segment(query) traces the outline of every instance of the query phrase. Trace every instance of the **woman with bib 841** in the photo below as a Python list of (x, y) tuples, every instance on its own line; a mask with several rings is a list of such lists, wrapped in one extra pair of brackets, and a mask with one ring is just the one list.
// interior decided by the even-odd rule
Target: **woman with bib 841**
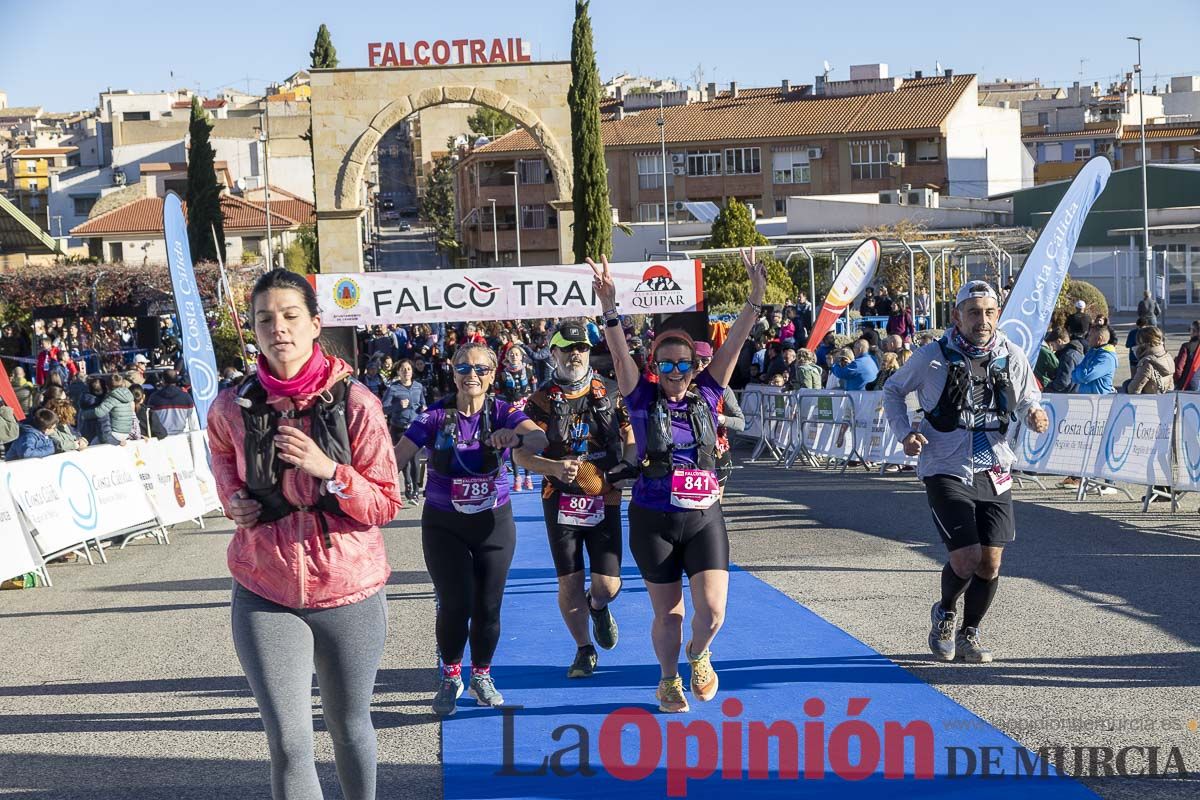
[(515, 547), (516, 531), (510, 503), (506, 463), (509, 448), (519, 448), (536, 455), (547, 446), (546, 434), (523, 413), (506, 402), (489, 396), (497, 368), (497, 356), (487, 345), (472, 343), (461, 345), (453, 356), (454, 391), (415, 419), (396, 447), (396, 459), (401, 470), (423, 447), (430, 450), (422, 524), (422, 541), (425, 559), (437, 595), (436, 636), (442, 667), (441, 683), (432, 705), (438, 716), (452, 716), (463, 690), (461, 663), (466, 643), (470, 640), (472, 661), (470, 691), (480, 705), (497, 706), (504, 702), (491, 677), (490, 666), (500, 636), (500, 612), (504, 588)]
[(687, 333), (676, 329), (660, 332), (650, 348), (648, 365), (658, 379), (656, 384), (646, 379), (629, 353), (616, 306), (616, 288), (606, 258), (600, 267), (588, 259), (595, 275), (594, 288), (603, 308), (606, 341), (611, 352), (619, 389), (629, 411), (641, 468), (628, 510), (630, 547), (645, 583), (654, 609), (652, 639), (662, 676), (656, 693), (661, 712), (686, 712), (689, 708), (678, 669), (684, 613), (682, 574), (688, 575), (694, 609), (687, 655), (691, 670), (690, 689), (695, 700), (709, 701), (717, 694), (718, 682), (709, 647), (724, 620), (728, 586), (728, 539), (720, 503), (716, 445), (717, 409), (741, 349), (761, 311), (767, 282), (765, 265), (756, 262), (753, 249), (741, 254), (750, 279), (750, 297), (706, 370), (698, 375), (695, 343)]

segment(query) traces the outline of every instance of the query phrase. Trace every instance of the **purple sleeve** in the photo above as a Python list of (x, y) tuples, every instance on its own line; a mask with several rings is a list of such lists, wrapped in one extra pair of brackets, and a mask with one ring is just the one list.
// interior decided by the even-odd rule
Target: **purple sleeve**
[(529, 418), (523, 411), (516, 409), (510, 404), (504, 401), (497, 400), (497, 423), (499, 427), (514, 429)]
[(707, 371), (701, 373), (696, 380), (696, 385), (701, 395), (714, 412), (718, 408), (718, 404), (724, 393), (724, 387), (720, 386), (710, 375)]
[(409, 439), (420, 448), (426, 447), (432, 442), (435, 433), (440, 427), (444, 415), (441, 409), (433, 409), (416, 417), (405, 432), (404, 437)]
[(638, 382), (635, 388), (625, 399), (625, 404), (629, 410), (645, 410), (650, 406), (655, 387), (644, 375), (639, 374)]

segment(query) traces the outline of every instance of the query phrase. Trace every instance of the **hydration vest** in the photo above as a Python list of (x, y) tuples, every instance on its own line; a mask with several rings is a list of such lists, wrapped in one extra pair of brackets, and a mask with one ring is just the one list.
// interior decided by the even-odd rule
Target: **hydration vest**
[[(457, 447), (459, 442), (458, 429), (459, 413), (456, 406), (456, 393), (451, 393), (442, 400), (445, 416), (432, 448), (428, 466), (439, 474), (448, 477), (453, 476), (453, 464), (458, 458)], [(480, 415), (478, 438), (481, 444), (482, 463), (481, 472), (489, 476), (500, 468), (499, 451), (484, 444), (494, 431), (493, 421), (496, 414), (494, 397), (488, 397), (484, 402)]]
[[(309, 435), (325, 454), (339, 464), (351, 464), (351, 453), (346, 414), (346, 405), (350, 379), (341, 380), (320, 396), (311, 407), (303, 411), (279, 411), (267, 403), (267, 392), (256, 378), (249, 378), (238, 390), (238, 404), (241, 408), (244, 430), (244, 457), (246, 468), (245, 486), (251, 497), (262, 505), (258, 522), (269, 523), (299, 511), (315, 511), (344, 516), (335, 495), (323, 492), (313, 506), (296, 506), (286, 499), (282, 490), (283, 471), (293, 466), (279, 459), (274, 443), (279, 419), (311, 417)], [(324, 529), (325, 521), (318, 516)]]
[[(935, 430), (945, 433), (960, 429), (972, 431), (997, 431), (1004, 437), (1014, 416), (1016, 400), (1008, 370), (1008, 356), (992, 356), (984, 364), (985, 378), (974, 377), (963, 354), (950, 348), (943, 337), (938, 343), (947, 367), (945, 385), (934, 409), (923, 409), (926, 419)], [(989, 412), (999, 419), (993, 428), (982, 421)], [(976, 403), (976, 392), (983, 389), (983, 402)], [(970, 425), (963, 422), (964, 414), (971, 419)]]
[(696, 467), (706, 470), (715, 470), (717, 465), (717, 436), (712, 412), (707, 403), (693, 387), (685, 394), (686, 410), (672, 412), (659, 388), (657, 402), (650, 407), (647, 423), (646, 461), (642, 471), (649, 478), (662, 478), (671, 474), (674, 468), (673, 453), (676, 449), (671, 422), (673, 417), (685, 417), (688, 421), (697, 453)]
[[(618, 464), (622, 456), (623, 446), (614, 406), (603, 381), (593, 375), (588, 393), (575, 399), (569, 399), (559, 385), (552, 380), (542, 387), (549, 401), (547, 436), (549, 443), (543, 456), (556, 460), (575, 455), (585, 455), (602, 474)], [(573, 429), (581, 423), (588, 425), (588, 435), (581, 444), (585, 449), (582, 454), (576, 449), (580, 443), (573, 434)], [(553, 478), (547, 478), (558, 490), (570, 490), (571, 486)], [(599, 452), (593, 453), (588, 450), (592, 438), (601, 443)]]

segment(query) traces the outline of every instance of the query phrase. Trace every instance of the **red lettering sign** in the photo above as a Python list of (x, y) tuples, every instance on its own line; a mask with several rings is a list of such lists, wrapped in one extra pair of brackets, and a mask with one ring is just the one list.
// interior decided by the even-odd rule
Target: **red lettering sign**
[(412, 44), (411, 52), (406, 42), (368, 42), (368, 66), (373, 67), (402, 67), (457, 64), (526, 63), (533, 61), (531, 55), (526, 52), (526, 45), (520, 37), (512, 38), (436, 40), (432, 42), (425, 40), (419, 40)]

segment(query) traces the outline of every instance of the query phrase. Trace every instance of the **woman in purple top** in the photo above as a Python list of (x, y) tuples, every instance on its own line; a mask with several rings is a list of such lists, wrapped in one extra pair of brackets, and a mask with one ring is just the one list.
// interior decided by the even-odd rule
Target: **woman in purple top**
[(750, 279), (750, 297), (706, 370), (697, 377), (695, 343), (684, 331), (670, 330), (658, 334), (649, 351), (649, 366), (658, 377), (657, 385), (642, 376), (627, 346), (616, 305), (616, 289), (606, 257), (600, 266), (587, 259), (595, 274), (594, 288), (603, 308), (606, 340), (612, 355), (618, 386), (629, 411), (642, 471), (634, 487), (629, 508), (629, 543), (653, 605), (652, 640), (662, 675), (656, 694), (661, 712), (686, 712), (689, 708), (678, 669), (684, 613), (682, 574), (688, 574), (694, 609), (687, 655), (691, 670), (690, 689), (695, 700), (709, 701), (717, 694), (718, 682), (709, 647), (724, 620), (728, 586), (728, 538), (719, 499), (716, 445), (717, 408), (741, 350), (761, 310), (766, 287), (766, 269), (751, 250), (741, 254)]
[(504, 702), (490, 675), (490, 666), (500, 636), (500, 613), (504, 588), (515, 547), (516, 531), (511, 509), (506, 465), (510, 448), (520, 448), (536, 456), (547, 446), (546, 434), (523, 413), (502, 400), (488, 398), (497, 367), (496, 354), (484, 344), (467, 343), (459, 347), (452, 362), (456, 392), (442, 399), (411, 424), (395, 449), (400, 470), (424, 447), (430, 450), (425, 504), (422, 516), (422, 541), (425, 560), (437, 595), (436, 636), (442, 664), (441, 684), (432, 704), (434, 712), (443, 717), (455, 714), (457, 698), (462, 695), (461, 660), (469, 638), (472, 652), (470, 692), (480, 705), (497, 706)]

